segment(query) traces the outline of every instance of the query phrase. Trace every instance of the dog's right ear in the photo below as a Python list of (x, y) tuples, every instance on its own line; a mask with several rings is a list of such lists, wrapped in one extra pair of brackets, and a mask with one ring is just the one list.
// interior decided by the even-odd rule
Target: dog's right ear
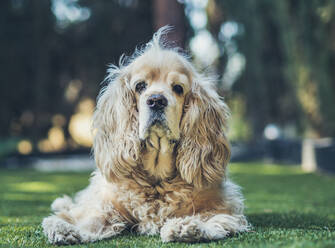
[(134, 167), (139, 163), (140, 143), (138, 136), (138, 114), (136, 110), (136, 100), (133, 92), (128, 85), (128, 81), (129, 77), (126, 71), (126, 67), (122, 68), (113, 66), (108, 70), (109, 74), (106, 80), (108, 85), (102, 89), (99, 95), (95, 112), (93, 118), (93, 130), (95, 134), (93, 145), (94, 155), (97, 166), (106, 179), (110, 181), (114, 181), (129, 175)]

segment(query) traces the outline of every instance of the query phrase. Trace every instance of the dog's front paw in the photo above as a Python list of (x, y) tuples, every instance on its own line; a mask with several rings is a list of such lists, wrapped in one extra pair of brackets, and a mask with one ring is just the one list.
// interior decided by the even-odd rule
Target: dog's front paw
[(195, 242), (200, 240), (203, 238), (203, 234), (202, 227), (203, 223), (199, 218), (192, 216), (188, 216), (190, 217), (182, 218), (175, 218), (167, 220), (166, 222), (161, 229), (160, 234), (161, 238), (163, 242), (171, 242), (175, 241), (186, 242)]
[(79, 231), (76, 230), (75, 226), (66, 222), (58, 217), (54, 215), (48, 217), (44, 219), (42, 223), (43, 231), (48, 238), (49, 242), (53, 244), (62, 245), (74, 244), (79, 243), (82, 241), (80, 236)]

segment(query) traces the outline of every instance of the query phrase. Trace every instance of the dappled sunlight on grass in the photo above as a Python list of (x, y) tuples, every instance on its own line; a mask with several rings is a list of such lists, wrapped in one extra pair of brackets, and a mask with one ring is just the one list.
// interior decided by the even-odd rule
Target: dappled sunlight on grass
[(25, 201), (30, 201), (43, 200), (48, 201), (54, 197), (58, 195), (56, 194), (37, 194), (18, 192), (5, 192), (1, 194), (2, 201), (3, 200), (8, 200), (12, 201), (16, 200)]
[(53, 184), (45, 182), (40, 182), (34, 181), (36, 182), (25, 182), (21, 183), (9, 184), (9, 189), (17, 190), (25, 192), (55, 192), (60, 188)]
[(21, 170), (0, 170), (0, 183), (2, 187), (0, 187), (0, 192), (19, 192), (42, 193), (47, 193), (56, 192), (70, 193), (76, 190), (78, 190), (88, 185), (90, 176), (88, 172), (63, 172), (43, 173), (39, 172), (29, 169), (25, 169)]
[(229, 171), (232, 173), (244, 173), (249, 174), (270, 175), (288, 175), (303, 174), (307, 174), (301, 170), (300, 166), (294, 165), (277, 165), (273, 164), (251, 163), (231, 163), (229, 166)]

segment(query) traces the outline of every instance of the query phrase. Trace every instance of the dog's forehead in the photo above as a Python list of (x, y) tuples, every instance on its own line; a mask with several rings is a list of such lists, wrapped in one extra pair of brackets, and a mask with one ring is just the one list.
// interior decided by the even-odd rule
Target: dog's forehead
[(165, 79), (170, 72), (175, 72), (180, 74), (184, 74), (188, 78), (190, 78), (190, 73), (180, 58), (182, 56), (172, 51), (163, 51), (165, 52), (159, 51), (161, 52), (148, 52), (142, 55), (133, 61), (131, 65), (131, 74), (134, 76), (146, 77), (145, 78), (153, 81), (161, 79)]
[(158, 49), (151, 49), (138, 57), (131, 63), (132, 71), (136, 73), (143, 70), (149, 70), (153, 73), (157, 74), (159, 73), (163, 73), (166, 71), (179, 71), (186, 70), (183, 60), (183, 58), (181, 55), (174, 51)]

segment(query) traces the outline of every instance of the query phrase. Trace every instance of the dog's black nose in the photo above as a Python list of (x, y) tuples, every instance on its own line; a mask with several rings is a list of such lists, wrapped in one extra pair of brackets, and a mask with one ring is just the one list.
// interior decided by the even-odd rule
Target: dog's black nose
[(146, 102), (149, 107), (154, 110), (159, 110), (163, 109), (167, 106), (168, 102), (168, 101), (165, 96), (164, 96), (161, 94), (154, 94), (150, 96), (149, 96)]

